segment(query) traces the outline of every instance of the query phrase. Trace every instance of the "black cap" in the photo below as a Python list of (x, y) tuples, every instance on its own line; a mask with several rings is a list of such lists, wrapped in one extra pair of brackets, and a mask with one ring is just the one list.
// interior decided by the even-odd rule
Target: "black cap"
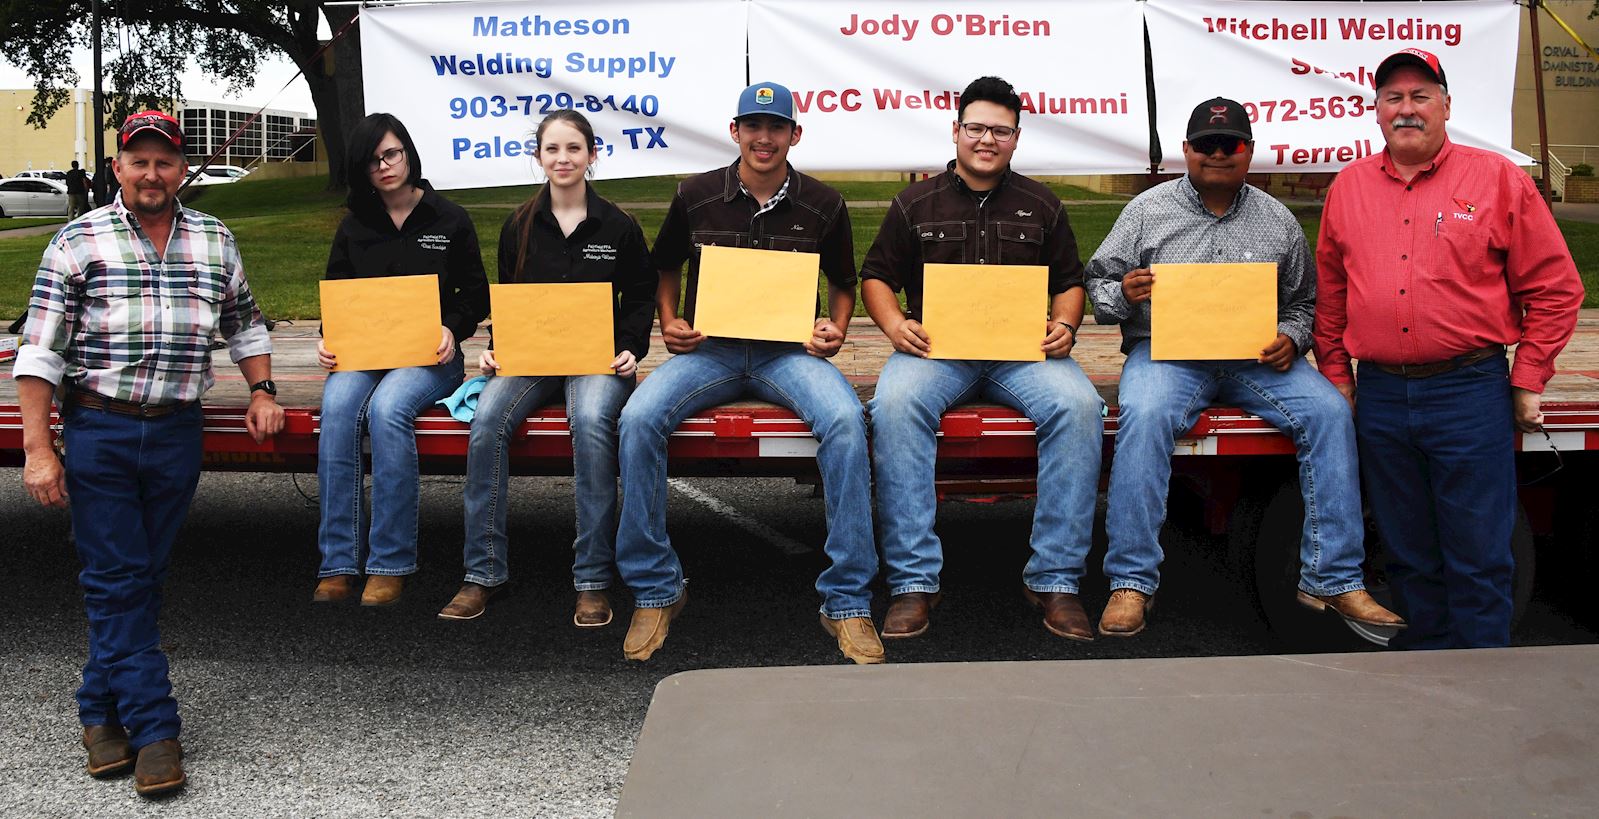
[(1389, 56), (1382, 61), (1375, 72), (1375, 88), (1382, 88), (1393, 71), (1401, 66), (1412, 65), (1419, 67), (1439, 84), (1447, 88), (1448, 84), (1445, 73), (1437, 56), (1421, 49), (1407, 48)]
[(1217, 97), (1197, 105), (1190, 116), (1185, 139), (1190, 140), (1209, 135), (1225, 135), (1253, 141), (1252, 128), (1247, 114), (1240, 103), (1226, 98)]

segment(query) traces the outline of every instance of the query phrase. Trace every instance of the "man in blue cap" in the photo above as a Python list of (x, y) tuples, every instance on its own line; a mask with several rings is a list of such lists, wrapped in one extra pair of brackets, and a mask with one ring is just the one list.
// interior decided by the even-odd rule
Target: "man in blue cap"
[[(824, 549), (831, 563), (815, 584), (822, 597), (821, 623), (848, 659), (861, 664), (884, 662), (884, 652), (871, 619), (869, 584), (878, 568), (871, 518), (870, 470), (863, 409), (851, 385), (827, 359), (840, 350), (854, 309), (856, 274), (850, 225), (844, 200), (835, 190), (789, 166), (786, 155), (802, 139), (791, 92), (779, 84), (763, 81), (742, 91), (729, 131), (741, 154), (731, 165), (681, 181), (654, 245), (651, 258), (660, 272), (657, 305), (664, 344), (674, 355), (644, 380), (621, 413), (619, 451), (623, 496), (616, 550), (619, 573), (635, 595), (636, 607), (623, 647), (626, 658), (645, 661), (664, 644), (671, 621), (683, 609), (686, 577), (666, 532), (666, 451), (669, 434), (690, 414), (743, 397), (771, 401), (793, 410), (809, 425), (820, 444), (817, 456), (824, 487), (828, 534)], [(805, 344), (707, 337), (693, 327), (700, 247), (706, 245), (816, 253), (828, 284), (828, 315), (816, 318), (812, 338)], [(688, 263), (686, 300), (678, 312), (683, 263)]]

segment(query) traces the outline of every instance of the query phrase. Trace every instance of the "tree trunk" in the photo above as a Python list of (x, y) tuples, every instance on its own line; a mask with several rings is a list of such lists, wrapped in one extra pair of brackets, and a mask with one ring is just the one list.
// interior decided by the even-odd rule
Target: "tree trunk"
[[(323, 133), (329, 156), (329, 189), (341, 190), (347, 187), (345, 160), (346, 147), (345, 136), (350, 133), (365, 115), (364, 94), (362, 78), (360, 27), (358, 22), (330, 50), (336, 70), (332, 77), (324, 77), (331, 88), (331, 104), (325, 109), (319, 99), (319, 124), (325, 123)], [(348, 6), (329, 7), (324, 5), (323, 10), (331, 31), (337, 32), (357, 14), (357, 8)]]

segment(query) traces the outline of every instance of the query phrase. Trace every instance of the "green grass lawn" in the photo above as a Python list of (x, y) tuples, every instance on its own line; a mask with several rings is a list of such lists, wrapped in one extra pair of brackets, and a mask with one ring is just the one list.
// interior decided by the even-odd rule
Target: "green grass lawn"
[[(263, 180), (207, 188), (191, 202), (196, 208), (223, 219), (238, 238), (252, 287), (267, 314), (275, 319), (313, 319), (319, 314), (317, 284), (324, 272), (330, 240), (343, 213), (341, 196), (325, 192), (323, 177)], [(0, 239), (0, 320), (8, 322), (24, 310), (40, 257), (50, 235)], [(515, 206), (535, 191), (531, 186), (447, 192), (449, 198), (468, 207), (477, 229), (491, 280), (497, 279), (496, 244), (502, 222)], [(1584, 306), (1599, 307), (1599, 225), (1564, 221), (1559, 222), (1581, 272), (1588, 293)], [(1069, 205), (1070, 218), (1085, 262), (1099, 246), (1123, 206), (1120, 202)], [(676, 186), (676, 176), (596, 182), (601, 193), (617, 202), (666, 203)], [(885, 212), (882, 208), (854, 207), (850, 212), (857, 263), (871, 246)], [(843, 182), (836, 185), (853, 203), (889, 200), (905, 182)], [(663, 207), (642, 207), (635, 210), (647, 236), (653, 237), (666, 213)], [(1319, 223), (1319, 208), (1295, 208), (1313, 248)], [(1067, 199), (1105, 198), (1079, 188), (1056, 184), (1056, 193)], [(3, 227), (22, 222), (39, 220), (12, 219), (0, 223)]]
[(64, 217), (11, 217), (0, 220), (0, 232), (17, 229), (49, 225), (60, 225), (66, 223)]

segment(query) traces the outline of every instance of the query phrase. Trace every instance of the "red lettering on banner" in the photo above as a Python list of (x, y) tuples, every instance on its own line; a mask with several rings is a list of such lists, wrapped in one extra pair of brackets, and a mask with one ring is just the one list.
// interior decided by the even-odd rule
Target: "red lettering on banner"
[[(1363, 17), (1338, 18), (1340, 38), (1346, 40), (1440, 42), (1448, 46), (1458, 46), (1462, 39), (1463, 31), (1460, 23), (1429, 23), (1422, 17), (1379, 20)], [(1206, 28), (1208, 33), (1229, 34), (1245, 40), (1264, 41), (1302, 41), (1331, 40), (1328, 18), (1313, 18), (1304, 22), (1289, 23), (1275, 17), (1265, 20), (1242, 17), (1203, 17), (1199, 20)]]
[(1291, 59), (1291, 73), (1295, 75), (1323, 74), (1345, 79), (1360, 85), (1371, 88), (1375, 88), (1375, 76), (1364, 65), (1360, 66), (1354, 71), (1336, 71), (1315, 66), (1298, 59)]
[(848, 111), (857, 111), (861, 109), (860, 98), (861, 92), (857, 89), (845, 89), (841, 91), (826, 89), (817, 91), (793, 92), (796, 109), (800, 113), (805, 113), (813, 109), (820, 112), (829, 113), (841, 110)]
[(1374, 153), (1371, 139), (1361, 139), (1350, 145), (1324, 146), (1316, 146), (1308, 148), (1295, 148), (1288, 144), (1275, 144), (1268, 147), (1274, 152), (1277, 165), (1301, 165), (1347, 163)]

